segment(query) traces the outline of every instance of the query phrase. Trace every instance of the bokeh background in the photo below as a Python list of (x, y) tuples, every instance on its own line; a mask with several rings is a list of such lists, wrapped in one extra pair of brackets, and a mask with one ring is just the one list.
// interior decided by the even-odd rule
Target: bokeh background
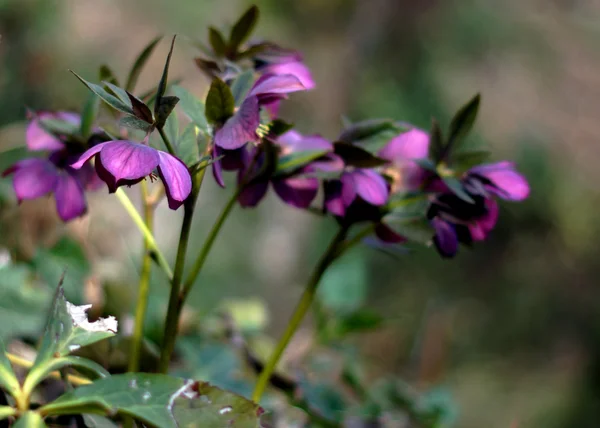
[[(440, 386), (449, 390), (458, 409), (457, 426), (468, 428), (495, 427), (583, 428), (600, 426), (600, 266), (598, 262), (600, 151), (600, 0), (423, 0), (307, 0), (301, 1), (259, 0), (262, 16), (256, 35), (302, 50), (317, 82), (317, 90), (295, 96), (284, 106), (283, 117), (296, 123), (301, 131), (333, 138), (340, 131), (342, 114), (353, 120), (387, 116), (427, 128), (433, 115), (447, 124), (452, 113), (476, 92), (482, 92), (482, 107), (470, 144), (491, 146), (496, 159), (513, 158), (531, 183), (532, 195), (524, 204), (503, 204), (500, 223), (488, 241), (450, 261), (440, 259), (430, 248), (418, 249), (395, 258), (368, 248), (356, 248), (325, 279), (323, 297), (339, 307), (365, 307), (380, 312), (388, 319), (383, 328), (355, 337), (371, 377), (393, 372), (418, 387)], [(199, 96), (204, 96), (208, 82), (191, 61), (198, 52), (190, 41), (206, 39), (206, 26), (231, 24), (250, 3), (243, 1), (189, 0), (1, 0), (0, 5), (0, 146), (3, 151), (23, 145), (25, 109), (77, 109), (85, 101), (86, 89), (68, 72), (69, 68), (94, 81), (99, 65), (107, 64), (123, 77), (138, 52), (156, 34), (179, 34), (170, 76), (183, 78), (183, 85)], [(116, 200), (103, 191), (90, 196), (90, 215), (65, 226), (58, 221), (50, 199), (16, 205), (7, 179), (1, 180), (0, 243), (29, 268), (0, 277), (0, 330), (29, 335), (40, 325), (33, 313), (51, 297), (41, 292), (23, 297), (13, 286), (32, 274), (50, 281), (57, 279), (65, 264), (79, 260), (67, 275), (73, 300), (103, 301), (105, 309), (125, 320), (133, 306), (141, 246), (140, 235)], [(209, 311), (225, 299), (241, 298), (258, 308), (253, 316), (273, 335), (280, 333), (310, 271), (334, 229), (333, 222), (289, 208), (272, 196), (255, 210), (236, 209), (209, 258), (191, 299), (190, 318)], [(202, 189), (191, 248), (198, 248), (230, 191), (219, 190), (211, 181)], [(174, 257), (180, 215), (160, 205), (157, 216), (158, 240), (169, 256)], [(167, 302), (163, 277), (155, 271), (150, 330), (159, 338), (161, 315)], [(142, 77), (139, 88), (150, 88), (158, 81), (168, 46), (163, 41)], [(0, 157), (3, 168), (10, 163), (10, 157)], [(15, 312), (32, 315), (19, 320)], [(128, 191), (136, 199), (136, 188)]]

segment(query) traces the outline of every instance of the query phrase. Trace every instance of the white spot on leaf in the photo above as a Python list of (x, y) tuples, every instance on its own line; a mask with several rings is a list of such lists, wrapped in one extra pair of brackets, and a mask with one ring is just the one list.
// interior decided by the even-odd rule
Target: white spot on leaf
[(67, 301), (66, 304), (74, 326), (79, 327), (87, 331), (94, 332), (106, 332), (117, 333), (118, 321), (112, 316), (105, 318), (100, 318), (94, 322), (89, 322), (86, 312), (93, 306), (91, 304), (80, 306), (74, 305)]
[(219, 414), (222, 415), (226, 414), (232, 411), (233, 410), (231, 406), (227, 406), (225, 407), (224, 407), (219, 410)]

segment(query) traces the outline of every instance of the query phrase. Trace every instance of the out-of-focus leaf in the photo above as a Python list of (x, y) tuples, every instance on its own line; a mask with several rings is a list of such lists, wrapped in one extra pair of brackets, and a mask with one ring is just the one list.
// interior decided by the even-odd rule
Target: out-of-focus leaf
[(119, 85), (118, 80), (115, 75), (111, 68), (108, 65), (104, 64), (100, 66), (99, 71), (99, 80), (108, 82), (116, 86), (118, 86)]
[(16, 409), (10, 406), (0, 406), (0, 420), (6, 419), (7, 417), (12, 416), (16, 414)]
[(155, 122), (156, 127), (161, 128), (164, 126), (165, 122), (170, 115), (180, 99), (175, 96), (166, 96), (162, 98), (161, 104), (156, 115), (156, 124)]
[(244, 332), (260, 332), (265, 328), (268, 320), (268, 312), (264, 301), (258, 298), (245, 298), (243, 299), (229, 299), (224, 301), (222, 305), (223, 310), (227, 312), (231, 317), (236, 328)]
[(254, 74), (252, 70), (247, 70), (239, 75), (233, 82), (231, 87), (231, 91), (234, 97), (235, 102), (235, 106), (240, 106), (254, 83)]
[(397, 132), (398, 128), (395, 123), (395, 122), (389, 119), (371, 119), (350, 124), (340, 135), (338, 138), (339, 141), (350, 144), (356, 143), (360, 143), (362, 140), (369, 139), (385, 131), (392, 131)]
[(328, 420), (340, 424), (343, 420), (344, 413), (348, 406), (347, 401), (342, 393), (336, 389), (334, 385), (326, 382), (310, 382), (306, 380), (301, 380), (299, 384), (299, 395), (307, 404), (309, 408)]
[(157, 88), (155, 101), (154, 108), (154, 112), (157, 116), (159, 112), (163, 103), (162, 99), (165, 93), (167, 87), (168, 75), (169, 68), (172, 55), (176, 38), (174, 35), (170, 47), (165, 64), (162, 75)]
[(218, 57), (224, 56), (227, 50), (227, 44), (223, 36), (220, 31), (213, 27), (209, 27), (209, 42), (213, 50), (214, 54)]
[(133, 116), (123, 116), (119, 121), (119, 125), (121, 126), (143, 131), (148, 133), (153, 127), (153, 125)]
[(203, 103), (192, 94), (184, 88), (175, 84), (171, 90), (180, 100), (179, 105), (183, 112), (195, 125), (199, 127), (202, 132), (207, 133), (209, 132), (209, 127), (205, 115), (205, 107)]
[(88, 98), (84, 106), (81, 117), (80, 132), (81, 136), (86, 139), (91, 135), (92, 131), (93, 124), (95, 120), (98, 113), (99, 105), (99, 98), (95, 93), (91, 93)]
[(102, 86), (89, 82), (85, 80), (75, 72), (71, 70), (72, 73), (89, 89), (101, 98), (105, 102), (112, 107), (122, 112), (132, 115), (134, 115), (132, 108), (123, 101), (106, 91)]
[(469, 194), (465, 191), (463, 186), (461, 182), (457, 178), (450, 176), (441, 177), (442, 179), (449, 189), (460, 198), (465, 201), (471, 203), (475, 202)]
[(428, 154), (428, 158), (432, 160), (435, 165), (441, 161), (445, 153), (445, 149), (446, 145), (443, 136), (442, 131), (438, 122), (436, 119), (432, 119), (432, 122), (430, 132), (430, 141)]
[(0, 339), (0, 386), (4, 389), (10, 394), (14, 397), (17, 395), (20, 390), (20, 383), (16, 377), (13, 371), (11, 364), (6, 355), (6, 351), (4, 341)]
[(489, 151), (481, 150), (476, 151), (460, 152), (452, 155), (452, 169), (458, 172), (464, 172), (475, 166), (479, 165), (487, 161), (491, 154)]
[(246, 11), (234, 25), (231, 30), (229, 38), (229, 50), (233, 53), (237, 52), (239, 46), (249, 38), (257, 23), (259, 18), (259, 10), (257, 6), (253, 5)]
[(14, 428), (37, 428), (48, 427), (44, 422), (43, 418), (36, 412), (32, 411), (28, 411), (21, 416), (12, 426)]
[(98, 415), (86, 414), (82, 414), (83, 418), (87, 428), (118, 428), (118, 425), (109, 419)]
[(134, 89), (140, 74), (142, 70), (155, 48), (158, 43), (162, 38), (162, 36), (158, 36), (149, 43), (142, 51), (136, 59), (129, 73), (125, 87), (126, 91), (131, 91)]
[(365, 259), (356, 253), (349, 253), (345, 257), (340, 259), (335, 263), (325, 272), (318, 288), (317, 295), (323, 306), (331, 310), (337, 314), (349, 314), (359, 309), (363, 304), (366, 298), (367, 292), (367, 285)]
[(294, 127), (294, 125), (285, 121), (281, 119), (274, 119), (269, 125), (269, 130), (268, 135), (274, 138), (278, 137), (284, 134), (290, 130)]
[(343, 335), (345, 334), (365, 331), (372, 330), (382, 325), (384, 318), (376, 312), (369, 311), (362, 309), (342, 317), (338, 320), (337, 327), (339, 333)]
[(78, 388), (60, 397), (56, 400), (42, 407), (39, 411), (45, 415), (55, 415), (77, 413), (121, 414), (131, 416), (150, 426), (164, 428), (192, 427), (212, 428), (233, 427), (250, 428), (259, 427), (259, 418), (263, 411), (259, 406), (242, 397), (202, 382), (197, 382), (156, 374), (129, 374), (115, 375)]
[(449, 134), (447, 151), (456, 149), (456, 148), (463, 140), (466, 135), (470, 132), (477, 116), (480, 102), (480, 94), (476, 94), (469, 102), (459, 109), (451, 121)]
[(433, 229), (427, 220), (421, 216), (413, 218), (408, 217), (402, 214), (391, 213), (382, 218), (382, 223), (388, 226), (396, 233), (408, 239), (409, 240), (424, 244), (429, 244), (431, 241), (435, 233)]
[(318, 151), (312, 150), (314, 151), (305, 151), (297, 152), (286, 155), (279, 158), (277, 163), (276, 174), (281, 175), (288, 174), (306, 165), (312, 161), (317, 159), (322, 156), (329, 152), (326, 150)]
[(200, 158), (200, 154), (198, 146), (196, 131), (195, 130), (196, 126), (192, 123), (187, 126), (182, 133), (176, 144), (176, 151), (177, 155), (188, 167), (198, 162)]
[(232, 93), (228, 85), (219, 78), (215, 78), (212, 83), (207, 96), (205, 106), (205, 115), (208, 122), (213, 124), (226, 122), (225, 121), (234, 114), (235, 101)]
[(393, 212), (396, 218), (402, 216), (406, 218), (424, 217), (427, 209), (430, 203), (426, 194), (409, 192), (407, 193), (400, 193), (391, 196), (386, 208)]
[(334, 153), (341, 157), (347, 165), (362, 168), (371, 168), (384, 165), (388, 161), (375, 156), (363, 148), (350, 144), (342, 142), (334, 142)]
[(215, 61), (209, 60), (203, 58), (197, 57), (195, 60), (196, 65), (208, 76), (212, 79), (218, 76), (221, 71), (219, 65)]
[(421, 159), (414, 159), (413, 161), (419, 165), (422, 168), (428, 171), (432, 172), (437, 173), (437, 169), (436, 166), (432, 160), (428, 158), (425, 158)]
[(44, 118), (46, 119), (40, 119), (38, 122), (45, 130), (53, 134), (64, 135), (74, 135), (78, 133), (79, 129), (78, 125), (70, 122), (58, 119)]

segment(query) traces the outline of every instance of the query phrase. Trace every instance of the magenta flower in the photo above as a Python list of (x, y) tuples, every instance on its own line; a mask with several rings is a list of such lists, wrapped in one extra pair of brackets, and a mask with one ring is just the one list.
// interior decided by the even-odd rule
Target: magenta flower
[(59, 120), (73, 124), (75, 126), (79, 126), (80, 122), (80, 116), (76, 113), (62, 111), (57, 112), (41, 112), (32, 114), (31, 119), (26, 130), (26, 142), (27, 146), (30, 151), (38, 151), (45, 150), (54, 151), (64, 149), (64, 143), (61, 138), (46, 131), (40, 123), (40, 120), (51, 119)]
[(295, 76), (307, 90), (313, 89), (315, 85), (312, 75), (308, 67), (304, 64), (302, 54), (296, 50), (286, 49), (280, 47), (274, 44), (269, 44), (267, 48), (254, 57), (255, 69), (262, 74), (274, 74), (281, 75), (290, 74)]
[(329, 180), (324, 183), (325, 197), (325, 210), (336, 216), (342, 217), (346, 215), (347, 209), (357, 200), (363, 201), (370, 205), (378, 207), (385, 205), (389, 196), (389, 191), (387, 182), (379, 173), (372, 169), (352, 168), (348, 166), (339, 179), (333, 180)]
[(192, 186), (190, 174), (184, 163), (176, 157), (143, 144), (125, 140), (116, 140), (102, 143), (95, 146), (88, 150), (80, 156), (79, 160), (71, 165), (75, 169), (81, 169), (91, 157), (95, 157), (95, 168), (98, 175), (108, 186), (110, 194), (115, 192), (118, 187), (125, 185), (130, 186), (137, 183), (146, 177), (151, 176), (156, 169), (165, 186), (168, 204), (171, 209), (178, 209), (190, 194)]
[(215, 132), (215, 144), (223, 149), (230, 150), (238, 149), (249, 142), (259, 142), (259, 137), (256, 132), (260, 122), (260, 111), (261, 107), (268, 107), (273, 105), (283, 99), (289, 93), (306, 89), (302, 84), (298, 78), (290, 74), (281, 75), (267, 74), (259, 78), (250, 91), (236, 113), (230, 118), (225, 123), (222, 127)]

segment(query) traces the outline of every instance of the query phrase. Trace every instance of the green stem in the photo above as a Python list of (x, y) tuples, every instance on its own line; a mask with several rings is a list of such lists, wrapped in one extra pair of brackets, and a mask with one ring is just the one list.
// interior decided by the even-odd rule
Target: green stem
[(118, 188), (115, 194), (134, 222), (143, 235), (145, 240), (149, 245), (156, 258), (158, 264), (166, 274), (171, 281), (173, 273), (166, 259), (160, 250), (152, 233), (146, 225), (144, 221), (127, 195), (122, 188)]
[(340, 256), (339, 247), (346, 237), (347, 231), (347, 227), (342, 226), (319, 261), (309, 280), (303, 293), (282, 336), (276, 346), (275, 350), (271, 355), (257, 381), (252, 397), (253, 401), (259, 402), (280, 359), (290, 341), (296, 332), (313, 301), (316, 293), (319, 282), (323, 274), (333, 261)]
[[(135, 322), (133, 339), (128, 369), (129, 372), (137, 372), (139, 368), (141, 351), (143, 339), (143, 333), (149, 294), (149, 287), (152, 261), (150, 252), (151, 248), (147, 240), (145, 239), (142, 266), (140, 277), (138, 295), (135, 313)], [(141, 182), (141, 191), (144, 210), (144, 218), (145, 224), (148, 230), (152, 231), (154, 208), (148, 201), (148, 189), (145, 181)]]
[(175, 157), (176, 153), (173, 146), (165, 133), (163, 128), (157, 128), (160, 135), (169, 153)]

